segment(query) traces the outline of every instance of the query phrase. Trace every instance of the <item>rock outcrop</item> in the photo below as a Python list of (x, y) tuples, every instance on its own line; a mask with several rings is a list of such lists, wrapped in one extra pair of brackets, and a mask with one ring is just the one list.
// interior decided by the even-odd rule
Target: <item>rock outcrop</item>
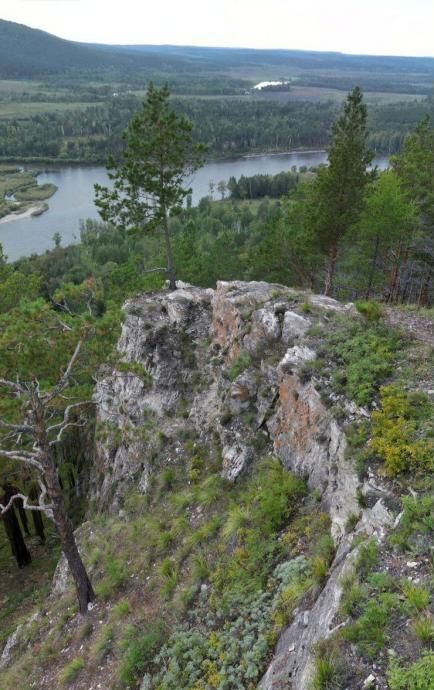
[[(300, 612), (279, 639), (275, 656), (260, 686), (264, 690), (306, 690), (312, 667), (312, 647), (319, 640), (331, 634), (341, 595), (341, 577), (351, 566), (356, 553), (346, 532), (348, 520), (361, 512), (357, 500), (359, 481), (352, 463), (345, 456), (346, 442), (345, 433), (318, 391), (314, 379), (307, 380), (302, 371), (317, 356), (308, 332), (317, 323), (326, 325), (332, 311), (355, 316), (354, 308), (323, 297), (297, 292), (282, 286), (263, 283), (219, 282), (215, 291), (185, 286), (173, 293), (138, 297), (125, 304), (126, 317), (118, 347), (120, 364), (101, 380), (96, 391), (100, 437), (92, 481), (93, 497), (100, 506), (120, 510), (125, 493), (132, 484), (143, 493), (149, 489), (155, 458), (170, 464), (171, 454), (178, 452), (175, 441), (181, 429), (190, 428), (205, 447), (211, 437), (220, 439), (222, 475), (234, 482), (259, 456), (271, 453), (279, 457), (287, 468), (303, 476), (330, 516), (337, 554), (327, 583), (309, 612)], [(365, 531), (381, 534), (391, 517), (379, 498), (362, 516), (360, 523)], [(155, 446), (155, 427), (166, 441), (163, 451)], [(350, 404), (353, 416), (364, 413)]]

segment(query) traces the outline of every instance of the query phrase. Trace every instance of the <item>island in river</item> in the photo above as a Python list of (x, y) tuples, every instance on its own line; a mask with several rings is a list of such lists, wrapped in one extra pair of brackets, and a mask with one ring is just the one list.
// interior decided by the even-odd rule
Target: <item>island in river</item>
[(0, 223), (5, 223), (14, 220), (19, 220), (26, 217), (31, 217), (40, 215), (48, 209), (48, 204), (44, 201), (51, 197), (57, 191), (57, 187), (54, 183), (38, 184), (38, 171), (26, 170), (22, 168), (13, 166), (0, 166)]

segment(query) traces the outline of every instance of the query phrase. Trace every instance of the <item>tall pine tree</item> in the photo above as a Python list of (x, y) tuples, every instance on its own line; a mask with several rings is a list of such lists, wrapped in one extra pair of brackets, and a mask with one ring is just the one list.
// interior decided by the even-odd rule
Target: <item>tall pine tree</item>
[(346, 100), (342, 114), (333, 125), (331, 142), (328, 153), (329, 163), (328, 167), (320, 169), (314, 182), (306, 218), (307, 229), (315, 236), (322, 251), (326, 256), (326, 266), (324, 286), (325, 295), (333, 295), (336, 266), (340, 244), (351, 226), (357, 221), (362, 205), (364, 191), (367, 183), (375, 177), (375, 172), (368, 169), (373, 159), (373, 154), (367, 146), (367, 109), (363, 101), (363, 96), (359, 87), (355, 87)]
[(193, 144), (192, 125), (188, 119), (175, 113), (169, 105), (170, 94), (167, 85), (158, 89), (151, 82), (141, 111), (133, 118), (124, 135), (126, 144), (123, 163), (119, 167), (111, 158), (108, 165), (109, 177), (114, 184), (111, 189), (95, 184), (96, 202), (103, 220), (110, 221), (124, 230), (145, 231), (161, 230), (164, 238), (167, 260), (167, 271), (171, 289), (176, 289), (176, 274), (169, 223), (169, 214), (174, 210), (181, 207), (183, 200), (192, 192), (185, 184), (186, 179), (202, 164), (204, 149), (201, 145)]

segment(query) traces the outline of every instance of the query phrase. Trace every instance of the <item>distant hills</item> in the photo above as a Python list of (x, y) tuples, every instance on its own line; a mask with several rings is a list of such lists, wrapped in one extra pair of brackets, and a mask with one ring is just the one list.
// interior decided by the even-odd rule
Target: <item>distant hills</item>
[(130, 68), (143, 62), (143, 57), (91, 45), (82, 44), (62, 39), (43, 31), (30, 28), (26, 26), (12, 22), (0, 20), (0, 78), (7, 79), (44, 77), (44, 75), (57, 74), (72, 71), (104, 70), (112, 68)]
[(8, 21), (0, 20), (0, 79), (34, 78), (65, 73), (112, 71), (138, 71), (151, 76), (155, 71), (160, 75), (217, 72), (243, 68), (250, 72), (256, 69), (273, 69), (284, 77), (287, 71), (298, 72), (304, 76), (335, 73), (353, 75), (358, 73), (368, 75), (400, 74), (407, 83), (429, 85), (434, 79), (434, 58), (392, 57), (350, 55), (339, 53), (306, 51), (237, 49), (207, 47), (135, 45), (117, 46), (78, 43), (59, 38), (46, 32)]

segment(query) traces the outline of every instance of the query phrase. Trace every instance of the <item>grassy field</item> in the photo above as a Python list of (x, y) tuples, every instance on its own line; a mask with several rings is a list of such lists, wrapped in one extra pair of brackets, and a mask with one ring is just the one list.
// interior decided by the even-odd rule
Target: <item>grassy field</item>
[[(288, 95), (290, 99), (305, 100), (315, 100), (322, 101), (331, 100), (339, 102), (343, 102), (347, 96), (347, 92), (343, 90), (306, 86), (300, 86), (294, 85)], [(415, 100), (421, 100), (426, 99), (424, 95), (407, 94), (403, 93), (375, 92), (368, 91), (364, 93), (364, 97), (367, 104), (377, 104), (381, 105), (399, 102), (411, 102)]]
[(45, 89), (44, 85), (40, 82), (27, 80), (4, 80), (0, 79), (0, 98), (6, 94), (17, 93), (35, 92), (44, 91)]
[(98, 105), (98, 103), (86, 102), (88, 103), (56, 102), (28, 102), (13, 101), (0, 103), (0, 119), (18, 118), (23, 119), (36, 115), (82, 109), (85, 109), (94, 105)]

